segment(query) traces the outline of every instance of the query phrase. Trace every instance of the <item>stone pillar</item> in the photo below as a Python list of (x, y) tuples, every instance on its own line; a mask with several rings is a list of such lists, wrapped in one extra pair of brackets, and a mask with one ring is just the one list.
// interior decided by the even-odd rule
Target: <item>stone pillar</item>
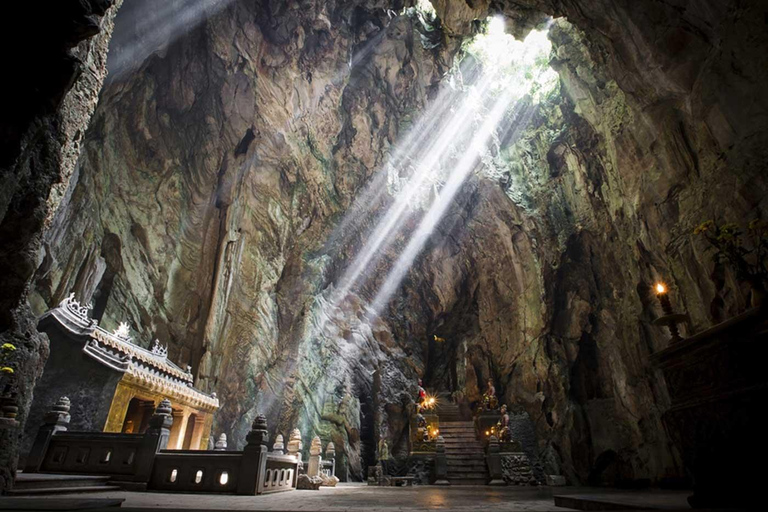
[(316, 435), (311, 442), (309, 462), (307, 470), (307, 475), (310, 477), (314, 477), (319, 476), (322, 464), (322, 457), (321, 459), (322, 449), (320, 437)]
[(275, 454), (279, 455), (283, 455), (284, 453), (284, 439), (282, 435), (278, 434), (275, 439), (275, 443), (273, 445), (272, 453)]
[(194, 427), (190, 444), (190, 449), (199, 450), (207, 448), (207, 446), (203, 446), (202, 443), (203, 435), (204, 431), (204, 427), (206, 419), (204, 415), (196, 415), (194, 421)]
[(491, 480), (490, 480), (489, 485), (506, 485), (503, 479), (500, 450), (500, 446), (497, 438), (495, 435), (491, 435), (488, 446), (487, 463)]
[(268, 449), (267, 445), (268, 439), (268, 435), (266, 418), (262, 415), (258, 415), (253, 422), (251, 430), (246, 438), (246, 443), (241, 460), (240, 472), (237, 485), (237, 494), (244, 495), (253, 495), (262, 493), (263, 489)]
[(173, 424), (170, 433), (170, 437), (168, 443), (168, 449), (177, 450), (181, 448), (183, 442), (184, 432), (188, 415), (182, 410), (172, 410), (173, 420)]
[(445, 450), (445, 442), (443, 436), (438, 436), (436, 442), (435, 465), (435, 480), (434, 485), (451, 485), (447, 478), (447, 460)]
[(335, 447), (332, 441), (327, 446), (325, 456), (326, 456), (326, 460), (331, 461), (331, 466), (329, 476), (335, 476), (335, 467), (336, 463), (335, 458)]
[(302, 472), (303, 468), (302, 456), (301, 452), (303, 445), (301, 438), (301, 432), (297, 429), (293, 429), (293, 431), (291, 432), (288, 444), (287, 449), (289, 455), (293, 455), (299, 463), (299, 471)]
[(227, 437), (225, 433), (222, 433), (219, 437), (215, 444), (214, 450), (217, 451), (226, 451), (227, 447)]
[(167, 447), (173, 421), (171, 403), (168, 399), (163, 399), (157, 407), (153, 415), (150, 420), (148, 430), (144, 433), (141, 445), (139, 447), (136, 460), (136, 472), (132, 480), (138, 482), (147, 483), (150, 479), (155, 456), (160, 451)]
[(39, 472), (49, 445), (50, 440), (55, 433), (66, 431), (71, 418), (69, 412), (71, 406), (70, 401), (67, 397), (61, 397), (48, 413), (44, 417), (44, 422), (40, 429), (28, 456), (24, 470), (25, 473), (35, 473)]

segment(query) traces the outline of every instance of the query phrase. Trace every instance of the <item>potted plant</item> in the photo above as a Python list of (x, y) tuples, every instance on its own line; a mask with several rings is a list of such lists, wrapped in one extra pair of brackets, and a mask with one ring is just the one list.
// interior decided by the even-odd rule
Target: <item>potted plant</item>
[(716, 264), (728, 264), (734, 271), (737, 279), (748, 284), (751, 290), (750, 306), (757, 307), (762, 306), (766, 293), (766, 283), (768, 283), (768, 221), (754, 219), (743, 229), (734, 223), (720, 224), (712, 220), (708, 220), (695, 228), (694, 234), (704, 237), (714, 251), (713, 259)]

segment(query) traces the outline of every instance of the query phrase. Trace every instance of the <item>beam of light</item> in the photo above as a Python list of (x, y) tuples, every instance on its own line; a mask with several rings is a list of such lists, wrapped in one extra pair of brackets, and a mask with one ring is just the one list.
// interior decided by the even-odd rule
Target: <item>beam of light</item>
[(235, 0), (185, 0), (141, 1), (133, 0), (126, 3), (118, 12), (115, 28), (108, 55), (108, 68), (111, 81), (116, 79), (137, 68), (152, 54), (164, 48), (199, 25), (206, 19), (216, 14), (231, 4)]
[[(329, 240), (335, 242), (345, 235), (356, 230), (370, 215), (371, 207), (379, 202), (382, 197), (388, 195), (387, 186), (387, 168), (396, 169), (413, 160), (420, 149), (424, 148), (435, 135), (435, 131), (444, 120), (444, 116), (462, 99), (463, 93), (452, 88), (443, 86), (439, 90), (437, 96), (433, 99), (408, 132), (394, 147), (392, 152), (389, 156), (383, 170), (379, 171), (364, 189), (356, 195), (354, 202), (340, 223), (335, 229)], [(470, 77), (468, 83), (473, 84), (479, 80), (479, 67), (476, 61), (472, 61), (470, 65), (462, 64), (460, 71), (463, 75)], [(350, 276), (348, 276), (340, 282), (348, 282)]]
[(430, 137), (421, 155), (417, 154), (423, 149), (416, 146), (413, 160), (417, 161), (414, 174), (400, 193), (396, 196), (395, 201), (371, 233), (367, 242), (340, 281), (339, 299), (343, 299), (365, 270), (371, 268), (371, 263), (375, 256), (381, 255), (384, 243), (391, 238), (408, 208), (435, 167), (446, 157), (448, 148), (460, 138), (466, 135), (471, 128), (471, 121), (477, 109), (477, 101), (484, 97), (490, 86), (492, 80), (481, 80), (479, 84), (471, 87), (473, 94), (467, 94), (457, 111), (440, 128), (436, 137)]
[(475, 166), (506, 111), (513, 99), (514, 95), (512, 89), (506, 89), (496, 101), (480, 128), (476, 133), (470, 144), (471, 150), (466, 152), (453, 169), (445, 185), (429, 210), (422, 220), (417, 229), (411, 236), (410, 240), (405, 249), (395, 263), (375, 298), (373, 302), (373, 310), (381, 311), (400, 283), (449, 206), (462, 185)]

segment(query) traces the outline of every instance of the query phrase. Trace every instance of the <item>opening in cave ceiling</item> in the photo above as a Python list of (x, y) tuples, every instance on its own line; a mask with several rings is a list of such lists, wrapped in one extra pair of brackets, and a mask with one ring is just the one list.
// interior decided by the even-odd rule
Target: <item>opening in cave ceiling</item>
[[(380, 312), (387, 304), (470, 174), (476, 172), (492, 177), (499, 173), (496, 161), (502, 139), (508, 144), (527, 125), (537, 105), (558, 89), (558, 74), (548, 65), (551, 46), (547, 34), (551, 21), (539, 30), (534, 30), (521, 42), (505, 32), (504, 18), (493, 15), (484, 22), (482, 31), (463, 45), (463, 56), (442, 84), (439, 92), (407, 133), (394, 147), (386, 164), (387, 188), (381, 187), (376, 181), (358, 199), (337, 230), (342, 232), (361, 219), (375, 216), (376, 212), (365, 210), (370, 205), (377, 204), (380, 195), (386, 192), (392, 196), (392, 205), (379, 219), (341, 279), (332, 303), (339, 304), (350, 293), (365, 287), (371, 278), (380, 278), (382, 258), (396, 244), (397, 257), (378, 286), (372, 303), (374, 312)], [(417, 226), (414, 231), (409, 228), (414, 222)]]

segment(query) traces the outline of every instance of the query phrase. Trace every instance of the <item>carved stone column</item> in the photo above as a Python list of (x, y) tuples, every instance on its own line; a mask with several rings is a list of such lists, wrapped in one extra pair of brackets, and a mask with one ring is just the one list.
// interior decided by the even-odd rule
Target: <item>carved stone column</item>
[(445, 449), (445, 442), (443, 436), (438, 436), (436, 442), (435, 465), (435, 480), (434, 485), (451, 485), (447, 478), (447, 461)]
[(158, 406), (149, 422), (149, 426), (143, 437), (142, 442), (137, 453), (136, 472), (133, 478), (134, 481), (144, 483), (148, 482), (151, 475), (153, 463), (156, 454), (167, 447), (171, 429), (173, 422), (171, 402), (167, 399), (163, 399)]
[(263, 491), (263, 480), (266, 469), (266, 464), (268, 449), (267, 445), (268, 439), (267, 423), (266, 418), (262, 415), (258, 415), (253, 422), (251, 430), (246, 438), (246, 445), (244, 449), (237, 486), (237, 494), (244, 495), (250, 495), (261, 494)]
[(40, 428), (31, 450), (27, 458), (26, 465), (23, 472), (30, 473), (35, 473), (39, 471), (42, 464), (51, 439), (54, 434), (58, 432), (66, 431), (71, 418), (69, 412), (71, 406), (70, 401), (67, 397), (61, 397), (58, 401), (45, 416), (43, 425)]
[(319, 476), (321, 470), (322, 462), (321, 456), (322, 452), (321, 440), (320, 440), (319, 436), (315, 436), (312, 441), (310, 448), (310, 454), (307, 472), (308, 477), (314, 477)]
[(502, 468), (500, 450), (500, 446), (497, 438), (495, 435), (491, 435), (488, 446), (487, 463), (491, 480), (490, 480), (489, 485), (506, 485), (503, 479)]

